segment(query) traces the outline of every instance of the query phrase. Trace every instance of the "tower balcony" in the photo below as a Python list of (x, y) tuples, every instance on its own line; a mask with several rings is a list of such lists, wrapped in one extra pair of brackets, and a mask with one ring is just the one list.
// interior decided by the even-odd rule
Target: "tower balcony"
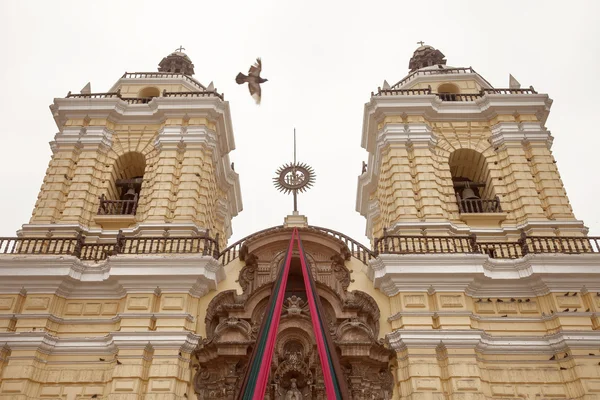
[[(94, 218), (94, 221), (105, 229), (123, 229), (135, 224), (138, 205), (143, 177), (128, 179), (117, 179), (115, 183), (115, 192), (121, 191), (120, 199), (109, 199), (103, 193), (99, 198), (99, 205), (97, 214)], [(143, 175), (144, 163), (140, 160), (139, 173)], [(135, 166), (135, 163), (129, 166), (131, 167)], [(129, 159), (133, 158), (132, 154)]]
[(76, 237), (34, 237), (30, 238), (8, 237), (0, 237), (0, 256), (24, 255), (39, 256), (64, 256), (68, 255), (76, 257), (83, 261), (92, 262), (99, 262), (105, 260), (110, 256), (123, 255), (181, 254), (188, 254), (208, 256), (219, 259), (219, 235), (212, 239), (207, 231), (203, 235), (168, 237), (126, 237), (120, 230), (118, 236), (111, 241), (92, 243), (86, 242), (85, 236), (81, 233)]
[(107, 200), (104, 194), (100, 198), (100, 203), (98, 211), (99, 216), (107, 215), (116, 216), (114, 215), (127, 216), (134, 216), (136, 213), (138, 202), (138, 196), (139, 195), (135, 194), (132, 200)]
[[(202, 89), (202, 91), (192, 92), (171, 92), (164, 90), (160, 96), (140, 97), (124, 97), (119, 90), (113, 92), (80, 94), (68, 92), (66, 98), (71, 99), (118, 99), (130, 104), (148, 104), (156, 97), (216, 97), (224, 101), (224, 95), (219, 93), (214, 90)], [(146, 73), (137, 75), (146, 76), (160, 76), (165, 74)], [(133, 74), (127, 74), (123, 77), (131, 78)], [(192, 79), (184, 75), (182, 76), (190, 79)]]
[(479, 214), (484, 213), (502, 213), (503, 211), (501, 207), (499, 199), (497, 195), (494, 199), (484, 199), (476, 198), (462, 199), (458, 193), (457, 196), (457, 202), (460, 214), (473, 213)]
[(389, 235), (384, 228), (384, 236), (375, 240), (374, 247), (375, 254), (391, 254), (404, 255), (427, 254), (481, 254), (500, 259), (514, 259), (521, 258), (530, 254), (600, 254), (600, 237), (566, 237), (528, 236), (522, 231), (519, 240), (512, 242), (493, 242), (479, 241), (475, 234), (470, 235), (444, 236), (417, 236)]
[(394, 87), (388, 88), (378, 88), (377, 93), (372, 92), (372, 96), (384, 97), (387, 96), (399, 96), (434, 95), (443, 101), (457, 101), (464, 102), (475, 101), (487, 95), (528, 95), (537, 94), (537, 91), (532, 87), (525, 89), (503, 88), (483, 88), (477, 93), (434, 93), (431, 88), (432, 87), (417, 89), (406, 89), (394, 88), (399, 85), (395, 85)]
[(498, 195), (493, 199), (469, 198), (462, 199), (458, 192), (456, 195), (461, 220), (471, 227), (482, 227), (499, 226), (500, 223), (506, 219), (507, 213), (503, 212)]

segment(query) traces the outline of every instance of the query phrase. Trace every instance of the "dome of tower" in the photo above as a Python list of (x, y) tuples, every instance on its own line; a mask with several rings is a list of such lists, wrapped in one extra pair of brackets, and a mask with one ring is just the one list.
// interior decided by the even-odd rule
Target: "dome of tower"
[(419, 69), (430, 66), (437, 65), (445, 65), (446, 63), (445, 56), (440, 51), (429, 45), (422, 45), (416, 49), (409, 63), (410, 72), (413, 72)]
[(158, 71), (163, 72), (180, 73), (188, 75), (194, 75), (194, 66), (192, 62), (188, 56), (180, 50), (184, 49), (182, 47), (178, 49), (162, 59), (159, 65)]

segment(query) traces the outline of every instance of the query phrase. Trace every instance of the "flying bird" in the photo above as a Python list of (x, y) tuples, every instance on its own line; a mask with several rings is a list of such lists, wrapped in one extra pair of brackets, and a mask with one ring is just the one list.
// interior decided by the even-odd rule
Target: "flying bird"
[(247, 76), (240, 72), (236, 77), (236, 83), (241, 84), (248, 83), (248, 87), (251, 95), (255, 100), (258, 105), (261, 101), (261, 89), (260, 84), (268, 81), (268, 79), (263, 79), (260, 75), (262, 68), (262, 64), (260, 56), (250, 68)]

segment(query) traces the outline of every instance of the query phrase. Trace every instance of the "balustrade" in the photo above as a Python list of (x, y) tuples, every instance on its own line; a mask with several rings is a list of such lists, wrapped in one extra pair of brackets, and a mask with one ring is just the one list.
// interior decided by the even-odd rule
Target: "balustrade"
[[(520, 258), (530, 254), (560, 253), (565, 254), (600, 254), (600, 237), (566, 237), (526, 236), (523, 232), (517, 242), (479, 242), (475, 235), (445, 236), (389, 235), (384, 229), (384, 236), (375, 240), (373, 251), (358, 242), (338, 232), (323, 228), (310, 226), (308, 229), (329, 235), (345, 243), (351, 255), (366, 264), (380, 254), (484, 254), (491, 258), (508, 259)], [(218, 235), (213, 239), (207, 233), (197, 236), (175, 237), (126, 237), (120, 231), (114, 242), (86, 243), (84, 235), (80, 233), (77, 237), (24, 238), (12, 237), (0, 237), (0, 255), (71, 255), (86, 261), (101, 261), (112, 255), (179, 254), (197, 254), (220, 259), (224, 265), (239, 257), (243, 259), (245, 241), (257, 235), (283, 228), (279, 226), (260, 231), (236, 242), (220, 252), (218, 242)]]
[(503, 212), (501, 207), (499, 198), (497, 196), (493, 199), (480, 199), (476, 198), (462, 199), (461, 200), (460, 195), (456, 194), (458, 204), (460, 213), (499, 213)]
[(384, 236), (375, 240), (375, 251), (379, 254), (465, 253), (484, 254), (492, 258), (512, 259), (520, 258), (529, 254), (561, 253), (566, 254), (600, 253), (600, 237), (565, 237), (527, 236), (522, 232), (519, 240), (515, 242), (478, 242), (475, 235), (467, 236), (417, 236), (389, 235), (384, 229)]
[(99, 261), (104, 260), (111, 255), (123, 254), (132, 255), (155, 254), (198, 254), (212, 257), (218, 259), (219, 255), (218, 234), (214, 240), (207, 233), (199, 236), (175, 237), (125, 237), (120, 231), (114, 242), (85, 243), (85, 236), (80, 233), (77, 237), (65, 238), (16, 238), (0, 237), (0, 254), (56, 255), (71, 255), (86, 261)]
[(135, 215), (137, 208), (138, 200), (138, 196), (136, 193), (133, 199), (129, 200), (106, 200), (104, 193), (100, 198), (100, 203), (98, 211), (98, 215)]

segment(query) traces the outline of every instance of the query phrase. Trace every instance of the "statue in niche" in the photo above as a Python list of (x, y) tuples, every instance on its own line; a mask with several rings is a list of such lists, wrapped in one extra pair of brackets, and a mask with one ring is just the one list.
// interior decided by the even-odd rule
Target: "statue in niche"
[(303, 396), (299, 389), (297, 388), (296, 379), (292, 378), (290, 381), (290, 389), (287, 390), (284, 400), (303, 400)]

